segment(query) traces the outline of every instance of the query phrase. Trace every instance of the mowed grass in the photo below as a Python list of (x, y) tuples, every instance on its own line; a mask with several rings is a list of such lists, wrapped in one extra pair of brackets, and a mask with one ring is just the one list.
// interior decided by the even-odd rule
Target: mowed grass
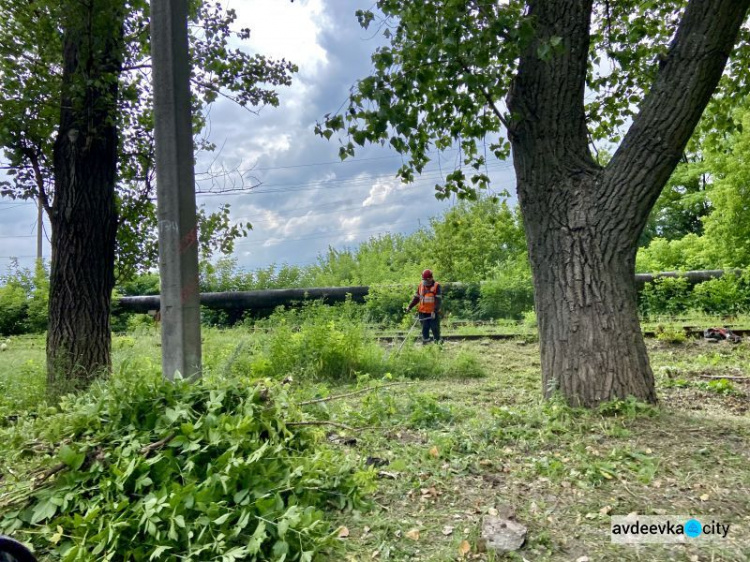
[[(335, 559), (408, 561), (496, 560), (563, 561), (571, 560), (735, 561), (750, 560), (750, 344), (711, 344), (694, 340), (677, 346), (648, 342), (661, 401), (657, 408), (631, 402), (615, 403), (597, 412), (572, 409), (557, 401), (545, 402), (541, 397), (538, 344), (519, 341), (446, 342), (442, 354), (447, 358), (476, 357), (487, 375), (479, 378), (471, 361), (470, 378), (457, 372), (308, 406), (309, 416), (331, 444), (381, 474), (371, 510), (339, 514), (344, 551)], [(610, 515), (641, 514), (687, 514), (732, 524), (727, 540), (696, 545), (624, 547), (610, 544)], [(43, 339), (18, 337), (0, 357), (1, 415), (35, 411), (44, 395)], [(210, 376), (232, 376), (242, 364), (236, 360), (254, 336), (246, 329), (205, 331), (204, 364)], [(529, 530), (526, 546), (515, 554), (499, 555), (484, 551), (479, 536), (483, 517), (494, 512), (510, 513)], [(154, 330), (146, 330), (114, 339), (114, 370), (159, 363), (159, 336)], [(359, 388), (353, 385), (329, 386), (297, 379), (290, 383), (301, 400), (348, 393)], [(732, 376), (739, 380), (718, 382), (717, 376)]]
[[(466, 560), (615, 560), (750, 560), (750, 418), (747, 413), (750, 384), (734, 381), (730, 390), (704, 386), (705, 380), (686, 373), (691, 385), (670, 386), (668, 376), (675, 365), (704, 363), (702, 356), (722, 356), (720, 366), (702, 368), (700, 375), (725, 373), (731, 365), (733, 376), (748, 376), (750, 346), (691, 342), (681, 346), (649, 345), (658, 379), (660, 405), (654, 408), (628, 401), (594, 412), (571, 409), (557, 402), (541, 401), (538, 347), (520, 342), (487, 342), (454, 344), (475, 349), (491, 375), (483, 379), (420, 382), (419, 392), (433, 395), (440, 406), (453, 412), (444, 423), (422, 428), (402, 427), (394, 430), (363, 432), (354, 453), (388, 459), (375, 512), (341, 518), (349, 530), (350, 560), (459, 560), (463, 540), (472, 546)], [(610, 515), (645, 514), (688, 514), (733, 524), (728, 540), (708, 545), (622, 547), (610, 544)], [(529, 529), (527, 545), (517, 553), (499, 556), (483, 552), (479, 532), (484, 515), (510, 512)]]

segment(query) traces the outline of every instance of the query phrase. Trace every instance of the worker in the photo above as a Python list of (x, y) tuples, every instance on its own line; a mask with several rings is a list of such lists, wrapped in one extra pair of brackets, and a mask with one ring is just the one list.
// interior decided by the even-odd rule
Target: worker
[(430, 342), (430, 331), (432, 331), (435, 343), (440, 343), (440, 316), (442, 293), (440, 284), (434, 280), (432, 271), (429, 269), (425, 269), (422, 274), (422, 281), (418, 286), (417, 291), (405, 312), (409, 313), (418, 303), (418, 316), (422, 326), (422, 343), (426, 344)]

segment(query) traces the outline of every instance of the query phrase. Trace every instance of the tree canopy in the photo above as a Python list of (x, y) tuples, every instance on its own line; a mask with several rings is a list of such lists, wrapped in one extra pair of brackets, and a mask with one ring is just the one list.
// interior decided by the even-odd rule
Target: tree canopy
[[(459, 169), (448, 175), (444, 184), (435, 186), (438, 198), (454, 193), (463, 196), (488, 185), (488, 176), (481, 170), (490, 155), (503, 160), (511, 155), (506, 125), (515, 118), (505, 104), (524, 47), (537, 40), (535, 18), (525, 17), (528, 2), (517, 0), (498, 2), (490, 0), (428, 0), (420, 3), (407, 0), (379, 0), (376, 9), (356, 12), (360, 23), (365, 30), (375, 27), (390, 43), (372, 54), (373, 72), (357, 84), (344, 112), (328, 115), (315, 131), (329, 139), (336, 131), (344, 131), (339, 154), (343, 158), (352, 156), (357, 146), (372, 143), (386, 144), (407, 157), (399, 175), (405, 180), (413, 180), (431, 158), (428, 152), (459, 145), (465, 165), (473, 165), (476, 172), (468, 175)], [(589, 137), (593, 146), (612, 148), (621, 141), (625, 126), (637, 112), (667, 54), (686, 4), (687, 0), (648, 1), (626, 0), (619, 2), (597, 1), (591, 5), (591, 32), (584, 97)], [(694, 137), (718, 142), (737, 128), (739, 121), (734, 109), (750, 92), (750, 27), (745, 23), (717, 90)], [(565, 48), (560, 35), (540, 40), (535, 54), (546, 62)]]
[[(11, 180), (0, 186), (2, 195), (24, 199), (40, 197), (48, 212), (54, 204), (53, 150), (59, 119), (63, 72), (62, 18), (87, 17), (76, 3), (53, 0), (0, 0), (0, 15), (4, 23), (0, 31), (0, 82), (4, 95), (0, 102), (0, 140)], [(122, 277), (154, 265), (157, 254), (156, 235), (154, 151), (150, 51), (149, 2), (145, 0), (118, 0), (124, 15), (121, 68), (113, 78), (118, 84), (116, 123), (120, 138), (117, 175), (118, 235), (118, 272)], [(250, 29), (235, 30), (236, 12), (213, 0), (191, 1), (190, 24), (195, 131), (200, 132), (206, 124), (206, 107), (220, 98), (226, 98), (252, 112), (255, 107), (279, 105), (275, 87), (289, 85), (296, 66), (285, 60), (272, 60), (260, 54), (251, 54), (237, 44), (250, 36)], [(231, 224), (228, 204), (213, 212), (201, 210), (201, 239), (204, 256), (215, 250), (230, 252), (234, 238), (244, 233), (249, 224)], [(197, 136), (196, 150), (216, 149), (205, 137)], [(110, 33), (101, 22), (93, 21), (92, 34)], [(86, 80), (103, 80), (101, 76), (81, 76), (81, 88)]]

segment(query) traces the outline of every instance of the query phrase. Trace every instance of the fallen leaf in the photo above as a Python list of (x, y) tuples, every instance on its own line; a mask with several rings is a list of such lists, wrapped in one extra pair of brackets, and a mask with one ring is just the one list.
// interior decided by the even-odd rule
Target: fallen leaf
[(444, 526), (443, 530), (442, 528), (442, 533), (443, 535), (448, 536), (452, 534), (454, 529), (452, 526)]
[(419, 540), (420, 536), (420, 533), (418, 529), (414, 528), (404, 534), (408, 538), (415, 541)]
[(610, 506), (605, 506), (599, 510), (599, 513), (602, 515), (609, 515), (612, 511), (612, 507)]
[(492, 461), (488, 459), (484, 459), (479, 461), (479, 465), (483, 467), (492, 466)]
[(488, 514), (492, 516), (497, 516), (498, 514), (498, 510), (495, 508), (493, 507), (488, 509)]
[(338, 532), (338, 538), (345, 538), (349, 537), (350, 532), (348, 528), (344, 526), (341, 526)]
[(466, 556), (471, 550), (471, 547), (468, 541), (466, 540), (465, 540), (460, 543), (458, 550), (460, 556), (462, 557)]
[(437, 447), (438, 446), (433, 446), (429, 451), (429, 453), (432, 457), (437, 458), (439, 457), (439, 451)]
[(590, 560), (588, 556), (582, 556), (578, 558), (577, 557), (576, 562), (589, 562), (589, 560)]
[(587, 519), (593, 519), (597, 518), (597, 514), (593, 512), (590, 512), (585, 515), (586, 520)]
[(700, 500), (703, 501), (708, 501), (710, 498), (711, 497), (707, 494), (703, 494), (700, 496)]

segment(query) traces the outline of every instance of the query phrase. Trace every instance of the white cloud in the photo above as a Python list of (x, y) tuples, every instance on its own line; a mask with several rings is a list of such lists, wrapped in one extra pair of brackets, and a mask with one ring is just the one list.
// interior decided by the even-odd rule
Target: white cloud
[(294, 3), (280, 0), (236, 0), (229, 5), (237, 11), (239, 26), (251, 28), (251, 35), (247, 46), (254, 51), (275, 58), (285, 58), (298, 65), (303, 76), (314, 76), (327, 61), (326, 51), (320, 45), (318, 39), (321, 28), (326, 25), (323, 0), (308, 0)]
[(389, 195), (407, 187), (397, 179), (393, 178), (394, 179), (378, 179), (372, 186), (367, 197), (362, 204), (363, 207), (367, 207), (371, 205), (381, 204), (385, 202)]

